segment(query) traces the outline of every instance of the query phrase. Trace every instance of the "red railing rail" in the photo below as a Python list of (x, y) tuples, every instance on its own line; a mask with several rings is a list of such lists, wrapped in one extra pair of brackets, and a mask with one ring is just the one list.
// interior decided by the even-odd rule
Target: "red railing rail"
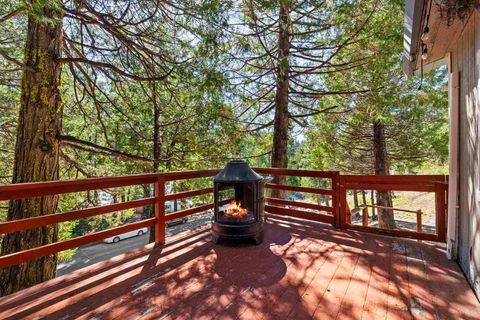
[[(266, 197), (265, 209), (267, 213), (294, 217), (327, 223), (340, 227), (363, 231), (427, 240), (445, 241), (446, 227), (446, 200), (447, 180), (446, 176), (364, 176), (342, 175), (334, 171), (303, 170), (272, 168), (253, 168), (260, 174), (275, 176), (290, 176), (326, 179), (330, 180), (330, 188), (319, 188), (299, 186), (281, 185), (269, 183), (265, 187), (272, 189), (303, 192), (328, 196), (332, 200), (326, 205), (270, 197)], [(169, 214), (165, 213), (165, 202), (213, 193), (212, 187), (169, 194), (165, 194), (165, 184), (170, 181), (211, 177), (218, 173), (219, 169), (162, 173), (153, 173), (115, 177), (94, 178), (46, 182), (25, 183), (0, 186), (0, 201), (17, 201), (21, 199), (120, 187), (150, 184), (154, 184), (155, 193), (153, 197), (47, 215), (4, 222), (0, 222), (0, 235), (114, 212), (143, 206), (154, 205), (154, 217), (140, 221), (58, 242), (6, 255), (0, 257), (0, 268), (6, 267), (73, 248), (144, 227), (155, 227), (155, 245), (165, 244), (165, 226), (168, 221), (212, 209), (214, 204), (208, 204), (186, 209)], [(411, 191), (435, 192), (437, 235), (403, 230), (384, 230), (371, 227), (346, 224), (347, 194), (348, 189)]]

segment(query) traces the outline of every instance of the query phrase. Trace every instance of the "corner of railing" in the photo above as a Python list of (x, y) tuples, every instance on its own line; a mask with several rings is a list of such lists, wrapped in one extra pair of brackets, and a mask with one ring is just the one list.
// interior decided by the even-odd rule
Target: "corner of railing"
[(448, 185), (443, 182), (435, 182), (435, 199), (436, 217), (436, 221), (438, 241), (442, 242), (446, 242), (446, 230), (447, 208), (447, 197)]
[(339, 228), (343, 228), (345, 227), (346, 217), (346, 208), (347, 204), (346, 200), (345, 177), (345, 176), (340, 174), (340, 172), (337, 172), (337, 185), (336, 187), (338, 196), (336, 205), (337, 209), (336, 214), (336, 226)]
[(333, 171), (332, 184), (333, 193), (332, 200), (334, 219), (334, 221), (332, 225), (336, 227), (340, 227), (341, 226), (340, 213), (340, 201), (341, 197), (340, 190), (340, 173), (339, 171), (335, 171), (334, 173)]

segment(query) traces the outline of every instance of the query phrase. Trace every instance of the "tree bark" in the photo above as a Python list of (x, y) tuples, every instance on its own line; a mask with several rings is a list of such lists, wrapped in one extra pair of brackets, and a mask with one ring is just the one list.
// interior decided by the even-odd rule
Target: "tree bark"
[[(144, 207), (142, 212), (141, 219), (145, 219), (153, 216), (152, 215), (153, 210), (154, 212), (153, 205), (149, 205)], [(145, 184), (144, 186), (143, 184), (144, 194), (144, 198), (150, 198), (152, 195), (151, 184)]]
[[(388, 175), (389, 173), (387, 154), (385, 136), (385, 127), (380, 121), (375, 121), (373, 124), (374, 149), (375, 167), (375, 175)], [(378, 208), (378, 219), (380, 228), (392, 229), (395, 228), (395, 223), (393, 211), (394, 210)], [(392, 199), (389, 191), (376, 191), (377, 201), (378, 206), (392, 207)]]
[(153, 167), (154, 172), (157, 172), (159, 168), (161, 153), (161, 147), (160, 124), (160, 118), (161, 112), (160, 107), (158, 103), (157, 98), (156, 84), (153, 82), (151, 83), (152, 93), (152, 97), (154, 109), (154, 124), (153, 147), (153, 156), (154, 160)]
[[(276, 86), (275, 109), (271, 163), (271, 167), (288, 168), (288, 155), (289, 117), (288, 107), (289, 101), (289, 74), (290, 68), (289, 64), (290, 46), (290, 34), (289, 1), (280, 1), (281, 6), (279, 12), (279, 27), (278, 50), (277, 82)], [(273, 182), (279, 184), (285, 184), (285, 176), (278, 176), (274, 178)], [(272, 197), (278, 197), (283, 198), (284, 192), (277, 190), (271, 190)]]
[[(61, 132), (61, 124), (63, 108), (60, 87), (61, 65), (55, 61), (61, 56), (62, 48), (62, 26), (60, 13), (48, 8), (43, 8), (44, 17), (57, 21), (48, 23), (29, 17), (24, 61), (26, 66), (23, 72), (20, 112), (19, 113), (15, 154), (14, 174), (12, 183), (17, 183), (58, 180), (59, 176), (59, 141), (57, 137)], [(15, 266), (2, 269), (0, 273), (0, 294), (3, 296), (55, 277), (57, 259), (57, 255), (50, 255)], [(57, 225), (52, 225), (9, 234), (3, 239), (1, 251), (2, 255), (8, 254), (52, 243), (57, 240)], [(8, 221), (51, 214), (56, 211), (58, 196), (47, 196), (45, 197), (10, 201), (7, 217)]]
[[(158, 101), (156, 86), (155, 81), (150, 83), (152, 94), (152, 101), (154, 108), (154, 121), (153, 144), (153, 160), (154, 158), (153, 167), (153, 171), (158, 173), (160, 163), (161, 151), (161, 145), (162, 145), (161, 141), (160, 122), (161, 110)], [(155, 226), (150, 227), (150, 232), (149, 241), (154, 243), (155, 239)], [(150, 210), (150, 218), (154, 217), (154, 210)]]
[[(375, 193), (372, 189), (370, 193), (370, 197), (371, 205), (374, 206), (376, 204), (375, 201)], [(375, 221), (377, 220), (376, 211), (375, 207), (373, 207), (372, 208), (372, 220)]]

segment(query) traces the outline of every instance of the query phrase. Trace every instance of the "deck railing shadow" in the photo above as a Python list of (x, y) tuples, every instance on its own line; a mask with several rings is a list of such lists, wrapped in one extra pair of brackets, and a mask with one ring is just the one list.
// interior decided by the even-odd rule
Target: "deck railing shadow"
[[(430, 305), (424, 303), (432, 293), (439, 294), (442, 285), (446, 283), (453, 288), (450, 299), (435, 302), (442, 317), (454, 319), (459, 315), (451, 307), (452, 302), (461, 300), (468, 294), (454, 289), (459, 278), (458, 266), (430, 273), (441, 257), (441, 245), (431, 245), (408, 239), (400, 239), (348, 230), (339, 230), (326, 224), (306, 221), (288, 217), (270, 216), (267, 223), (265, 241), (259, 246), (246, 242), (225, 242), (215, 245), (210, 241), (208, 226), (174, 238), (165, 245), (157, 247), (147, 246), (147, 251), (124, 257), (124, 264), (114, 260), (109, 263), (102, 263), (77, 272), (81, 277), (64, 278), (70, 282), (59, 281), (56, 286), (49, 285), (22, 300), (16, 299), (0, 308), (0, 316), (4, 310), (18, 308), (14, 318), (44, 316), (44, 319), (131, 318), (144, 316), (156, 319), (167, 317), (174, 319), (182, 317), (231, 318), (254, 318), (260, 315), (266, 319), (290, 318), (297, 319), (312, 316), (313, 311), (323, 316), (340, 312), (345, 318), (356, 319), (364, 312), (352, 298), (359, 299), (368, 291), (383, 291), (387, 282), (389, 293), (399, 301), (394, 307), (400, 318), (410, 317), (419, 312), (435, 313)], [(338, 271), (320, 276), (334, 277), (337, 282), (363, 288), (358, 297), (344, 297), (339, 311), (339, 299), (325, 288), (310, 298), (303, 296), (321, 263), (330, 263), (340, 251), (343, 259), (338, 265)], [(439, 277), (436, 287), (421, 286), (422, 275)], [(353, 273), (356, 268), (371, 270), (368, 278), (356, 277)], [(391, 307), (385, 297), (376, 302), (376, 306), (384, 311)], [(415, 281), (418, 288), (410, 293), (408, 281)], [(322, 302), (315, 309), (308, 303), (309, 299)], [(406, 264), (409, 269), (409, 279), (402, 278)], [(475, 311), (476, 306), (466, 304), (465, 308)], [(368, 281), (371, 276), (377, 281)], [(35, 297), (43, 299), (37, 303)]]
[[(67, 310), (70, 306), (69, 298), (78, 296), (90, 289), (104, 285), (108, 286), (98, 294), (99, 298), (97, 302), (104, 301), (103, 297), (109, 296), (108, 292), (120, 293), (115, 287), (108, 287), (110, 281), (121, 275), (138, 269), (137, 275), (126, 280), (132, 283), (152, 273), (166, 272), (170, 269), (176, 268), (209, 250), (206, 246), (210, 240), (208, 230), (202, 227), (198, 231), (189, 232), (188, 237), (184, 234), (173, 239), (167, 244), (157, 247), (152, 244), (147, 245), (143, 248), (88, 267), (55, 279), (34, 288), (6, 297), (0, 304), (0, 315), (7, 310), (22, 309), (18, 316), (29, 316), (44, 308), (57, 303), (63, 304)], [(196, 244), (195, 250), (183, 252), (187, 249), (189, 250)], [(40, 299), (45, 302), (38, 304), (34, 303)], [(125, 286), (124, 282), (117, 285), (117, 287)], [(62, 312), (63, 308), (58, 308), (58, 312)], [(90, 297), (84, 297), (90, 301)], [(177, 256), (172, 258), (176, 252)]]

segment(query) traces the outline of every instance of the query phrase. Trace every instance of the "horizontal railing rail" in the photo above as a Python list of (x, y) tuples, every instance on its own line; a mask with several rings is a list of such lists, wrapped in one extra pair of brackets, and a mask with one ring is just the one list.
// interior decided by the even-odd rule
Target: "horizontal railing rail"
[(200, 189), (196, 190), (181, 192), (165, 195), (165, 201), (170, 201), (187, 198), (206, 194), (213, 193), (213, 188), (203, 188), (205, 189)]
[[(330, 188), (324, 188), (267, 183), (266, 187), (271, 190), (279, 190), (314, 194), (324, 196), (329, 200), (324, 204), (311, 203), (303, 201), (295, 201), (269, 196), (265, 198), (265, 211), (270, 214), (289, 216), (332, 224), (336, 226), (357, 230), (412, 238), (441, 241), (445, 241), (446, 193), (447, 177), (439, 175), (419, 176), (372, 176), (342, 175), (334, 171), (270, 168), (253, 168), (257, 173), (274, 176), (290, 176), (323, 179), (330, 180)], [(81, 209), (41, 216), (8, 221), (0, 223), (0, 235), (86, 218), (139, 207), (153, 205), (154, 213), (153, 217), (143, 220), (30, 249), (0, 256), (0, 268), (10, 266), (111, 237), (145, 227), (155, 227), (155, 245), (165, 244), (165, 228), (166, 222), (209, 210), (213, 208), (213, 204), (209, 203), (167, 214), (165, 210), (165, 202), (205, 195), (213, 193), (212, 187), (166, 194), (166, 183), (171, 181), (212, 177), (221, 170), (215, 169), (159, 173), (152, 173), (115, 177), (91, 178), (76, 180), (24, 183), (0, 186), (0, 201), (18, 201), (22, 199), (96, 190), (141, 185), (153, 184), (155, 193), (153, 197)], [(347, 202), (346, 191), (351, 189), (356, 190), (385, 190), (435, 192), (437, 235), (404, 230), (379, 230), (373, 227), (353, 225), (346, 223)]]
[(260, 174), (270, 175), (277, 176), (293, 176), (300, 177), (323, 178), (331, 178), (329, 179), (335, 178), (339, 175), (339, 171), (326, 171), (316, 170), (296, 169), (274, 168), (253, 168), (254, 171)]
[(130, 175), (118, 177), (112, 177), (92, 178), (72, 180), (64, 180), (45, 182), (20, 183), (0, 186), (0, 201), (8, 200), (12, 200), (52, 195), (56, 195), (86, 191), (111, 188), (154, 183), (158, 179), (158, 174), (141, 174), (137, 175)]
[(177, 219), (191, 215), (209, 210), (213, 208), (213, 202), (212, 204), (208, 204), (196, 207), (183, 210), (179, 211), (166, 215), (166, 221), (169, 221)]
[(274, 204), (278, 204), (288, 206), (301, 207), (299, 208), (311, 209), (319, 211), (324, 211), (333, 212), (333, 207), (326, 206), (310, 203), (299, 201), (293, 201), (276, 198), (267, 197), (266, 196), (265, 201)]
[(125, 202), (87, 208), (66, 212), (28, 218), (0, 223), (0, 234), (10, 233), (45, 226), (63, 222), (76, 220), (89, 217), (135, 208), (155, 204), (155, 198), (151, 197), (142, 199)]
[(324, 189), (308, 187), (295, 186), (285, 185), (281, 185), (272, 183), (268, 183), (265, 187), (272, 189), (288, 191), (293, 191), (305, 193), (309, 193), (327, 195), (333, 195), (335, 191), (333, 190)]

